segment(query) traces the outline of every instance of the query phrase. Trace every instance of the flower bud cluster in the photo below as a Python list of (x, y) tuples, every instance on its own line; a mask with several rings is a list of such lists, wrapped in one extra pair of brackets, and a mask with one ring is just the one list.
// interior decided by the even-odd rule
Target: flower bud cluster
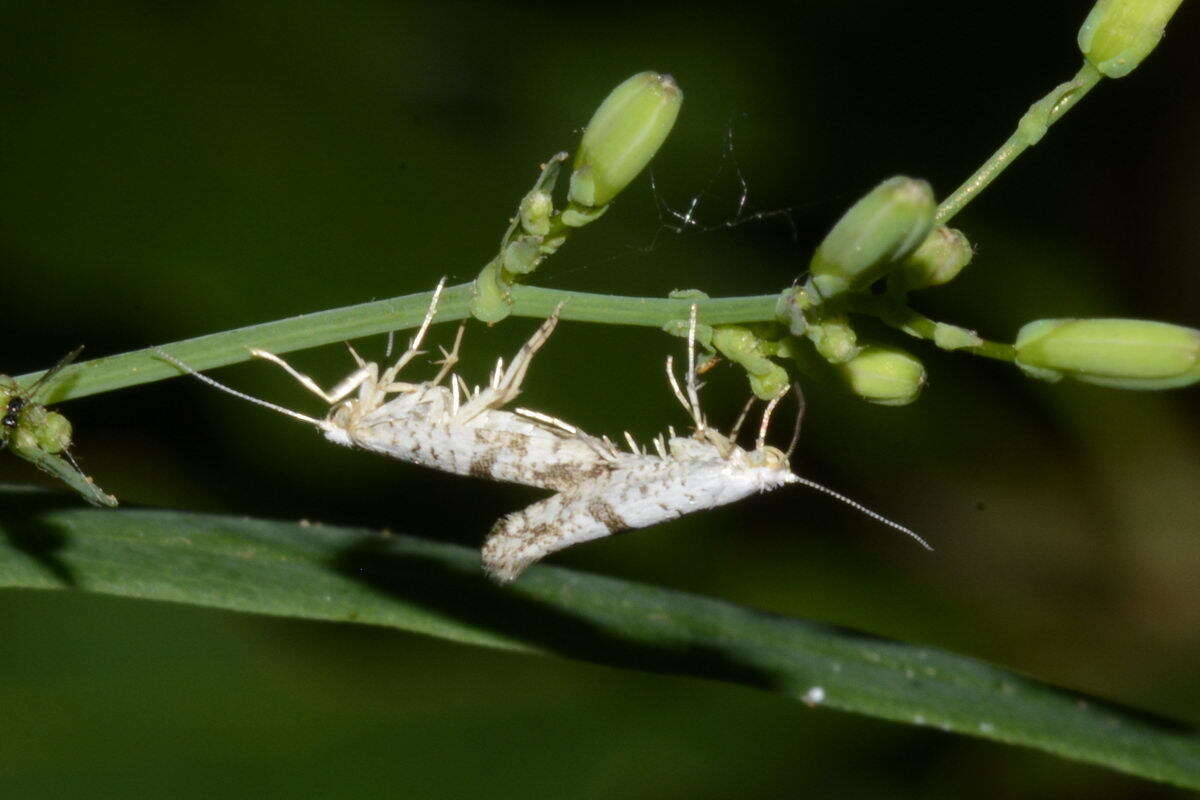
[(794, 337), (806, 337), (818, 358), (813, 360), (797, 348), (794, 353), (802, 369), (834, 380), (865, 401), (888, 405), (902, 405), (916, 400), (927, 378), (919, 359), (897, 348), (861, 343), (848, 313), (856, 296), (870, 296), (874, 284), (887, 277), (890, 296), (900, 305), (906, 292), (942, 285), (954, 279), (971, 260), (973, 249), (962, 232), (933, 224), (936, 202), (927, 181), (897, 175), (880, 183), (846, 211), (819, 245), (810, 261), (807, 281), (782, 293), (776, 315)]
[(510, 315), (512, 303), (509, 290), (519, 277), (533, 273), (544, 259), (561, 248), (570, 232), (600, 218), (615, 197), (645, 168), (669, 135), (682, 103), (682, 93), (672, 77), (652, 72), (637, 73), (616, 87), (597, 109), (584, 134), (571, 173), (567, 207), (556, 211), (552, 194), (566, 153), (559, 153), (544, 166), (536, 184), (522, 199), (516, 216), (502, 240), (499, 254), (485, 266), (476, 280), (470, 310), (477, 319), (492, 324)]

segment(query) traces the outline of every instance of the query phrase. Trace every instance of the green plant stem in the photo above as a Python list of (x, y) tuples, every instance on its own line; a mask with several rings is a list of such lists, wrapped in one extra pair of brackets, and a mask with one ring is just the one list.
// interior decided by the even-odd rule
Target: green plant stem
[(1087, 61), (1070, 81), (1060, 84), (1044, 97), (1033, 104), (1020, 121), (1015, 132), (979, 169), (939, 205), (935, 215), (935, 224), (945, 224), (986, 187), (1014, 160), (1025, 150), (1038, 142), (1048, 129), (1090, 91), (1104, 76)]
[[(248, 360), (251, 346), (279, 354), (417, 326), (428, 309), (432, 292), (425, 292), (322, 311), (165, 344), (161, 349), (199, 371)], [(775, 295), (698, 300), (630, 297), (562, 291), (517, 285), (512, 291), (515, 315), (546, 318), (562, 303), (562, 319), (609, 324), (659, 327), (671, 320), (686, 317), (692, 303), (698, 303), (702, 320), (711, 324), (772, 320), (777, 299)], [(74, 364), (60, 371), (40, 396), (49, 404), (181, 376), (179, 369), (162, 359), (152, 347)], [(444, 289), (437, 316), (437, 321), (458, 321), (469, 316), (468, 304), (473, 284), (465, 283)], [(28, 385), (43, 373), (39, 372), (18, 376), (19, 385)]]
[[(934, 342), (939, 322), (923, 315), (904, 304), (886, 295), (850, 295), (845, 302), (846, 309), (852, 312), (876, 317), (886, 324), (917, 338)], [(1015, 361), (1015, 348), (1009, 344), (984, 340), (977, 346), (959, 348), (956, 352), (964, 352), (992, 359), (1011, 363)]]
[[(249, 349), (253, 347), (276, 353), (285, 353), (418, 326), (427, 310), (433, 293), (422, 292), (277, 320), (165, 344), (161, 349), (199, 371), (250, 360)], [(778, 295), (766, 295), (720, 298), (653, 298), (571, 292), (531, 286), (515, 286), (512, 290), (515, 316), (546, 318), (562, 303), (562, 319), (616, 325), (633, 325), (659, 328), (671, 321), (686, 318), (693, 303), (697, 305), (700, 319), (707, 325), (774, 321)], [(45, 405), (181, 376), (180, 369), (161, 358), (153, 347), (72, 364), (60, 371), (42, 393)], [(907, 308), (888, 303), (884, 297), (857, 294), (847, 305), (853, 312), (878, 317), (886, 324), (932, 342), (937, 323)], [(470, 282), (445, 288), (438, 308), (437, 322), (454, 321), (469, 317)], [(979, 346), (963, 350), (990, 358), (1012, 362), (1012, 346), (987, 341)], [(37, 371), (16, 378), (25, 387), (43, 374)]]

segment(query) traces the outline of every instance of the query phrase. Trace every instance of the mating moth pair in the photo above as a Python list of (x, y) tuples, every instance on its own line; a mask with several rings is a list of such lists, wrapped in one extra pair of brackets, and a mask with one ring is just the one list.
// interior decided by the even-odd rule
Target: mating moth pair
[(486, 387), (472, 389), (453, 370), (464, 330), (461, 325), (452, 350), (443, 352), (439, 371), (432, 381), (417, 383), (398, 381), (399, 372), (415, 357), (435, 315), (442, 288), (440, 283), (421, 325), (405, 352), (384, 373), (351, 350), (358, 368), (328, 392), (273, 354), (254, 349), (251, 354), (274, 362), (333, 407), (322, 420), (238, 393), (196, 372), (163, 351), (161, 356), (216, 387), (316, 426), (331, 441), (457, 474), (477, 476), (553, 490), (554, 495), (500, 519), (493, 527), (481, 551), (485, 570), (501, 583), (515, 579), (525, 568), (556, 550), (628, 529), (646, 527), (695, 511), (717, 507), (794, 482), (816, 488), (925, 543), (917, 535), (837, 493), (791, 473), (786, 453), (765, 444), (766, 428), (779, 397), (767, 404), (754, 450), (742, 449), (734, 439), (746, 412), (728, 437), (709, 427), (701, 411), (697, 391), (695, 351), (696, 310), (693, 306), (689, 331), (687, 375), (682, 389), (667, 358), (667, 375), (673, 391), (691, 417), (695, 431), (689, 436), (657, 436), (651, 453), (625, 435), (631, 449), (625, 452), (606, 437), (594, 437), (561, 420), (527, 409), (504, 410), (518, 394), (535, 352), (545, 343), (559, 320), (557, 309), (519, 350), (507, 367), (499, 360)]

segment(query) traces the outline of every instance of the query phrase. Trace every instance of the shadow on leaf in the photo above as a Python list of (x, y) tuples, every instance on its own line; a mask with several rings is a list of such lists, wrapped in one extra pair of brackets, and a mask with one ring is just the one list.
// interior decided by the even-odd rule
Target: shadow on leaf
[(47, 518), (47, 512), (78, 506), (78, 500), (71, 495), (35, 489), (23, 489), (0, 494), (0, 530), (9, 546), (33, 559), (64, 588), (76, 588), (77, 581), (71, 569), (57, 554), (69, 544), (69, 537), (62, 525)]
[(345, 575), (392, 596), (470, 626), (495, 633), (549, 653), (613, 666), (670, 674), (685, 674), (772, 690), (781, 688), (779, 677), (763, 667), (738, 660), (732, 652), (678, 638), (639, 638), (605, 629), (586, 617), (574, 614), (559, 605), (529, 596), (517, 586), (499, 587), (485, 578), (476, 563), (459, 567), (439, 558), (398, 551), (383, 540), (363, 540), (341, 551), (331, 562), (332, 567)]

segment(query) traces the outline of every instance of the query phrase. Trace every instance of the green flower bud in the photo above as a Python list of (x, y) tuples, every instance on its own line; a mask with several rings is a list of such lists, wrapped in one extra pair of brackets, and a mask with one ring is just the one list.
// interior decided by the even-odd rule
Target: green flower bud
[(1166, 25), (1183, 0), (1098, 0), (1081, 27), (1077, 38), (1078, 44), (1086, 59), (1102, 73), (1111, 78), (1123, 77), (1137, 67), (1154, 48), (1163, 36)]
[(9, 440), (11, 449), (16, 453), (23, 456), (28, 453), (40, 450), (36, 436), (32, 431), (24, 428), (18, 428), (13, 431)]
[(514, 240), (505, 248), (503, 256), (503, 267), (509, 272), (515, 274), (527, 274), (533, 272), (544, 257), (540, 247), (540, 237), (532, 236), (525, 236)]
[(607, 205), (594, 208), (589, 208), (572, 203), (562, 213), (560, 217), (562, 223), (568, 227), (575, 228), (582, 227), (594, 221), (604, 214), (609, 209)]
[[(700, 323), (695, 328), (695, 340), (710, 356), (714, 351), (712, 342), (714, 327)], [(669, 335), (685, 339), (689, 337), (690, 323), (686, 320), (677, 319), (669, 321), (662, 326), (662, 330)]]
[(557, 235), (542, 240), (539, 246), (539, 251), (544, 255), (550, 255), (554, 253), (566, 242), (566, 235)]
[(486, 265), (475, 280), (470, 305), (471, 314), (477, 319), (490, 325), (499, 322), (511, 314), (512, 302), (509, 292), (509, 284), (503, 274), (503, 256), (494, 259)]
[(711, 339), (712, 346), (727, 358), (743, 367), (747, 372), (752, 390), (757, 397), (764, 400), (769, 400), (777, 396), (790, 385), (790, 379), (785, 369), (765, 355), (765, 350), (774, 348), (764, 347), (765, 343), (751, 329), (734, 325), (714, 326)]
[(983, 344), (983, 340), (975, 331), (942, 322), (935, 322), (933, 340), (936, 346), (945, 350), (953, 350), (971, 347), (977, 347)]
[(528, 233), (543, 237), (550, 232), (550, 221), (554, 210), (552, 198), (550, 193), (540, 188), (535, 188), (526, 195), (522, 200), (519, 207), (519, 214), (522, 228)]
[(907, 405), (918, 397), (926, 381), (926, 374), (922, 363), (911, 355), (901, 350), (880, 346), (865, 347), (856, 357), (836, 368), (852, 392), (863, 399), (876, 404), (892, 406)]
[(1022, 327), (1015, 344), (1017, 365), (1033, 377), (1056, 381), (1065, 375), (1084, 382), (1127, 389), (1161, 389), (1186, 385), (1200, 381), (1200, 331), (1172, 324), (1147, 320), (1111, 319), (1049, 319), (1032, 322)]
[(846, 291), (865, 288), (879, 278), (895, 263), (911, 254), (929, 235), (936, 205), (931, 188), (925, 181), (896, 176), (881, 183), (849, 209), (820, 244), (810, 263), (811, 283), (820, 297), (828, 299)]
[(671, 76), (649, 71), (632, 76), (615, 88), (601, 104), (590, 121), (583, 136), (570, 181), (569, 199), (574, 203), (587, 207), (605, 206), (641, 172), (660, 148), (673, 126), (682, 102), (682, 92)]
[(831, 364), (845, 363), (859, 354), (860, 350), (858, 345), (856, 332), (844, 315), (824, 316), (819, 322), (811, 322), (806, 329), (805, 334), (813, 344), (818, 353)]
[(49, 413), (45, 407), (33, 402), (26, 402), (19, 414), (17, 421), (18, 429), (24, 429), (37, 436), (39, 430), (44, 424)]
[(775, 315), (778, 320), (787, 326), (790, 333), (794, 336), (805, 336), (808, 326), (807, 313), (816, 305), (802, 286), (792, 286), (782, 292), (776, 304)]
[(34, 432), (38, 446), (47, 453), (55, 454), (61, 452), (70, 445), (72, 433), (71, 423), (61, 414), (51, 411), (47, 411)]
[(922, 243), (903, 263), (898, 271), (893, 274), (897, 287), (902, 290), (916, 290), (943, 285), (953, 280), (970, 262), (973, 256), (973, 249), (967, 238), (962, 232), (943, 225), (933, 229)]
[[(51, 411), (36, 403), (26, 402), (17, 419), (17, 427), (12, 430), (6, 428), (0, 435), (7, 436), (11, 433), (11, 444), (14, 449), (24, 449), (35, 448), (50, 453), (59, 453), (71, 444), (72, 424), (61, 414)], [(13, 392), (0, 389), (0, 398), (7, 407), (7, 400), (14, 396)]]

